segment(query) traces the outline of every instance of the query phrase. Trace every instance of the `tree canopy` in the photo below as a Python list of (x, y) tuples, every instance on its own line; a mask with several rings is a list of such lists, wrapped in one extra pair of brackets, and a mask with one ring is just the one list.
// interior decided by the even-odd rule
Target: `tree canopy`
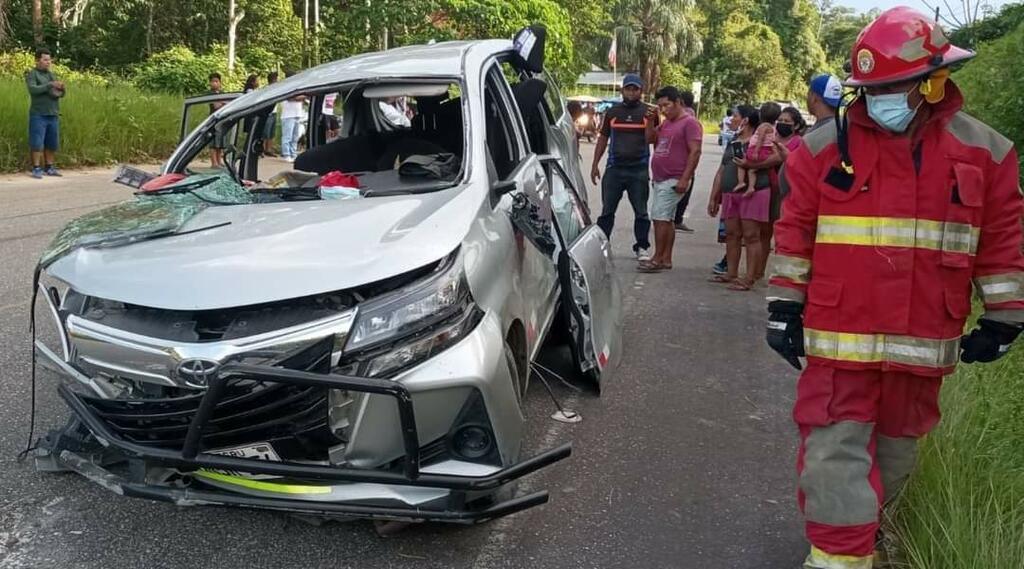
[[(827, 0), (590, 0), (259, 0), (234, 0), (235, 14), (245, 12), (234, 34), (229, 34), (229, 1), (219, 0), (0, 0), (0, 49), (30, 51), (41, 42), (52, 48), (58, 60), (72, 68), (137, 78), (142, 85), (160, 88), (191, 89), (209, 71), (227, 72), (227, 53), (237, 53), (235, 74), (281, 70), (289, 71), (364, 52), (435, 40), (508, 37), (525, 24), (542, 23), (548, 27), (548, 68), (563, 86), (571, 86), (582, 73), (594, 67), (609, 69), (609, 49), (615, 39), (618, 72), (640, 72), (651, 90), (664, 83), (704, 82), (704, 101), (717, 105), (766, 98), (798, 98), (805, 91), (807, 78), (818, 72), (842, 70), (854, 38), (875, 14), (861, 14)], [(997, 38), (1024, 18), (1024, 7), (1008, 7), (998, 16), (957, 32), (969, 43)], [(226, 78), (233, 85), (239, 78)]]

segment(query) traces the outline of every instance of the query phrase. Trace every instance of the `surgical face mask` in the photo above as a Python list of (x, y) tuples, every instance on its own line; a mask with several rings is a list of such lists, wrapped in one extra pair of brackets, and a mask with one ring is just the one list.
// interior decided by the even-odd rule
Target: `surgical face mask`
[(878, 124), (893, 133), (903, 133), (912, 121), (924, 99), (913, 109), (909, 108), (908, 101), (908, 92), (878, 95), (866, 95), (868, 115)]
[(794, 125), (783, 123), (777, 123), (775, 126), (778, 135), (784, 138), (787, 138), (793, 135), (794, 131)]

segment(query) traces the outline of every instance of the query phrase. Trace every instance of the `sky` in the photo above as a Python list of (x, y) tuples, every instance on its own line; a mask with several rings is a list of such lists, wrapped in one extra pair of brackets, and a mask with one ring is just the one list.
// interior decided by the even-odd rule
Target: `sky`
[[(895, 6), (904, 5), (926, 12), (930, 11), (922, 0), (836, 0), (836, 3), (852, 7), (859, 11), (867, 11), (873, 8), (887, 9)], [(996, 11), (1005, 4), (1012, 3), (1021, 0), (984, 0)], [(937, 3), (941, 8), (942, 13), (947, 11), (943, 0), (928, 0), (928, 4), (934, 7)], [(954, 10), (960, 11), (962, 4), (961, 0), (946, 0)], [(972, 0), (970, 5), (974, 6), (974, 0)]]

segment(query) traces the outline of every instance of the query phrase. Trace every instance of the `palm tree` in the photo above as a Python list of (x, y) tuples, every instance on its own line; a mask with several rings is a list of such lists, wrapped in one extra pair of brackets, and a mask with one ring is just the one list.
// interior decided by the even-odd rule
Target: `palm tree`
[(662, 65), (668, 62), (687, 63), (702, 52), (702, 38), (690, 16), (694, 0), (621, 0), (614, 9), (614, 20), (620, 24), (614, 28), (621, 53), (621, 61), (639, 71), (649, 92), (653, 92), (659, 85)]

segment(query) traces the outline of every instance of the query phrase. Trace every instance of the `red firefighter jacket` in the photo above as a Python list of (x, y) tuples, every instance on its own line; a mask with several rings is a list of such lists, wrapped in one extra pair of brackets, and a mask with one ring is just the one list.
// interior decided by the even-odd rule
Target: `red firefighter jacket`
[(958, 89), (950, 83), (944, 100), (931, 106), (929, 118), (914, 137), (896, 136), (878, 126), (867, 115), (864, 100), (859, 100), (848, 110), (848, 141), (855, 173), (846, 176), (841, 168), (834, 124), (820, 128), (806, 136), (804, 145), (789, 156), (783, 172), (788, 192), (781, 219), (776, 224), (776, 253), (768, 300), (786, 299), (805, 303), (805, 346), (809, 361), (849, 369), (894, 369), (932, 376), (952, 373), (958, 359), (960, 337), (971, 308), (971, 283), (986, 306), (986, 318), (1013, 323), (1024, 322), (1024, 260), (1021, 253), (1021, 200), (1016, 153), (1008, 139), (961, 111), (963, 99)]

